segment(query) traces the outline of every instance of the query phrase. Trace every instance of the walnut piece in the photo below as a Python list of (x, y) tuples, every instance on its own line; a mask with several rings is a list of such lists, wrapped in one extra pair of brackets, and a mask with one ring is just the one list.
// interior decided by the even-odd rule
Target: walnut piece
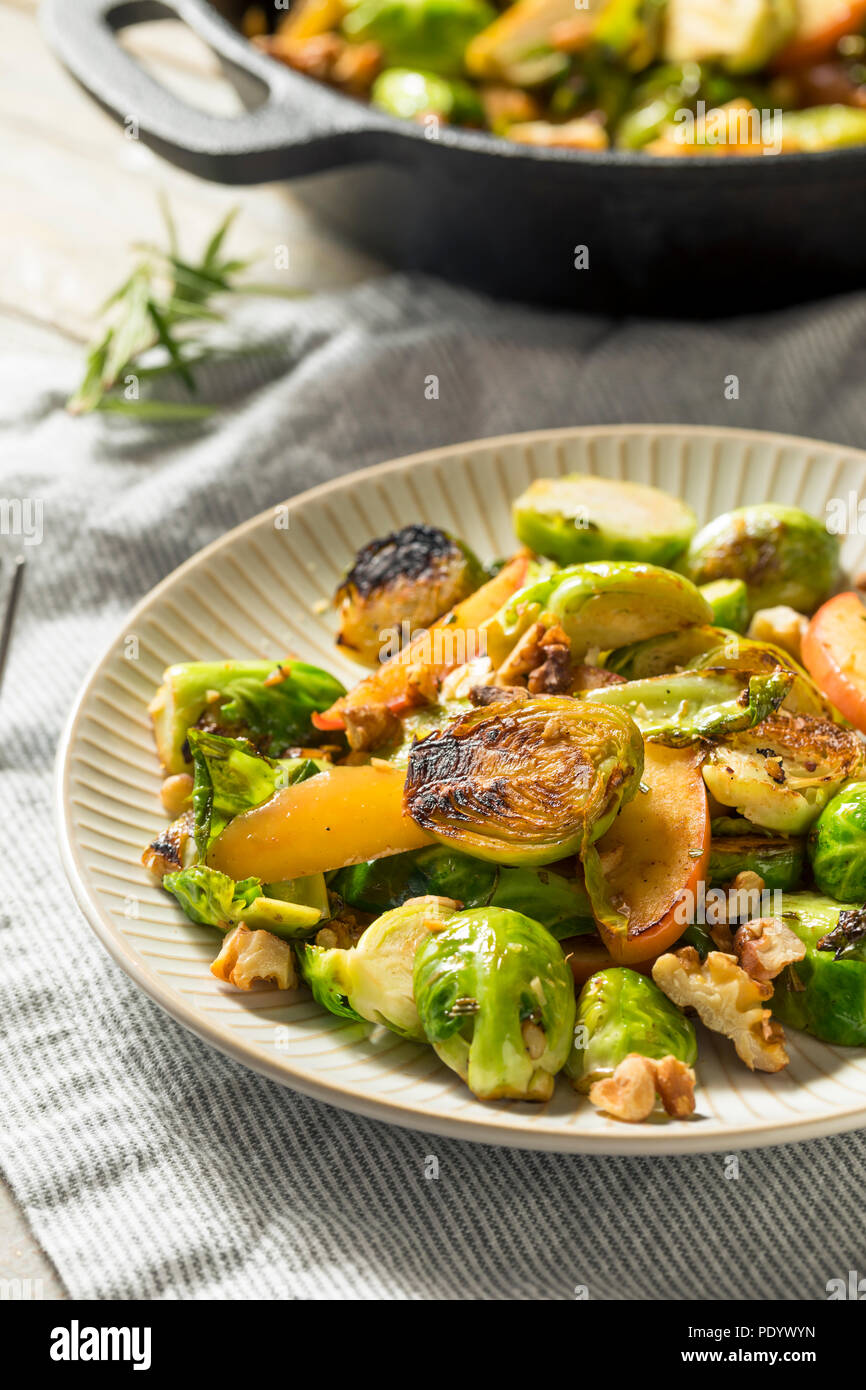
[(694, 1092), (695, 1076), (693, 1070), (671, 1055), (657, 1061), (633, 1052), (619, 1063), (612, 1075), (594, 1083), (589, 1092), (591, 1102), (615, 1119), (635, 1123), (646, 1120), (655, 1108), (657, 1094), (666, 1112), (677, 1118), (683, 1118), (694, 1112)]
[(400, 727), (400, 719), (383, 704), (372, 704), (366, 705), (361, 704), (350, 706), (344, 712), (346, 735), (349, 746), (353, 751), (366, 751), (386, 743), (398, 734)]
[(776, 978), (786, 966), (805, 957), (806, 946), (780, 917), (769, 917), (750, 920), (739, 927), (734, 935), (733, 948), (740, 965), (752, 979), (760, 983), (766, 983)]
[(280, 989), (293, 989), (298, 983), (293, 951), (289, 943), (264, 930), (251, 931), (242, 923), (225, 936), (221, 950), (211, 965), (211, 971), (217, 978), (247, 991), (259, 980), (272, 982)]
[(703, 963), (694, 948), (686, 947), (676, 952), (665, 954), (657, 959), (652, 970), (652, 979), (674, 1003), (683, 1008), (694, 1008), (705, 1026), (730, 1038), (738, 1054), (750, 1070), (777, 1072), (788, 1064), (789, 1059), (784, 1046), (784, 1032), (763, 1004), (773, 993), (773, 985), (756, 981), (739, 965), (735, 956), (717, 951), (709, 953)]
[(749, 638), (758, 641), (771, 643), (782, 648), (799, 661), (801, 657), (801, 646), (803, 637), (809, 624), (808, 618), (789, 606), (780, 605), (774, 607), (758, 610), (752, 618), (747, 634)]

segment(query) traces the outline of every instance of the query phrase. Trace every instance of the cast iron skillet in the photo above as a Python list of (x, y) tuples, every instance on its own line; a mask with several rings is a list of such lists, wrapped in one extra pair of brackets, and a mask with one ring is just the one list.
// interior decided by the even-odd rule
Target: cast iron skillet
[[(140, 138), (169, 160), (202, 177), (232, 185), (298, 178), (297, 193), (362, 246), (400, 266), (428, 270), (502, 295), (570, 307), (701, 316), (753, 311), (866, 285), (866, 147), (782, 157), (661, 159), (619, 152), (558, 151), (520, 146), (485, 134), (444, 126), (432, 141), (421, 126), (396, 120), (293, 72), (261, 54), (207, 0), (44, 0), (42, 14), (47, 38), (78, 81), (119, 121), (135, 121)], [(214, 49), (247, 108), (237, 119), (216, 117), (194, 108), (146, 74), (116, 40), (120, 28), (164, 16), (181, 18)], [(587, 247), (589, 269), (575, 269), (577, 247)], [(243, 5), (223, 0), (220, 8), (237, 20)]]

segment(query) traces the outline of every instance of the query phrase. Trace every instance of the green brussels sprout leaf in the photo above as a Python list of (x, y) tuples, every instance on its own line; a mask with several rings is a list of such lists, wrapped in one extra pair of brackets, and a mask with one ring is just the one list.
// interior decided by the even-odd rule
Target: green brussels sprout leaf
[(779, 707), (795, 679), (791, 672), (778, 669), (768, 676), (757, 676), (725, 670), (703, 669), (602, 687), (583, 696), (589, 703), (626, 708), (646, 739), (680, 748), (703, 739), (721, 738), (729, 733), (754, 727)]

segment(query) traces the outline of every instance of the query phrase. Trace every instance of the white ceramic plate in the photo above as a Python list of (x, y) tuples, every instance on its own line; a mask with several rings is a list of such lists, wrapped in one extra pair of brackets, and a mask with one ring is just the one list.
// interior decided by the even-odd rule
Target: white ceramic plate
[[(791, 1066), (776, 1077), (747, 1073), (729, 1044), (701, 1031), (697, 1117), (629, 1127), (600, 1116), (561, 1081), (550, 1104), (479, 1103), (430, 1050), (321, 1012), (304, 991), (239, 993), (219, 984), (208, 971), (217, 947), (216, 933), (190, 923), (139, 864), (141, 849), (165, 823), (146, 706), (165, 666), (178, 660), (298, 655), (354, 680), (360, 673), (333, 648), (333, 614), (324, 605), (359, 545), (412, 520), (436, 523), (465, 538), (486, 560), (514, 549), (508, 504), (534, 477), (580, 471), (656, 484), (689, 500), (702, 522), (736, 505), (767, 500), (796, 504), (823, 518), (828, 500), (864, 494), (866, 454), (812, 441), (750, 432), (671, 427), (569, 429), (520, 435), (431, 451), (344, 477), (292, 499), (285, 508), (257, 516), (203, 550), (157, 586), (132, 614), (87, 681), (58, 750), (59, 831), (64, 864), (77, 901), (105, 947), (129, 975), (174, 1018), (235, 1059), (299, 1091), (366, 1115), (465, 1139), (563, 1151), (658, 1152), (730, 1149), (817, 1136), (866, 1125), (866, 1051), (832, 1048), (789, 1030)], [(865, 566), (866, 538), (853, 534), (844, 543), (843, 562), (851, 573)]]

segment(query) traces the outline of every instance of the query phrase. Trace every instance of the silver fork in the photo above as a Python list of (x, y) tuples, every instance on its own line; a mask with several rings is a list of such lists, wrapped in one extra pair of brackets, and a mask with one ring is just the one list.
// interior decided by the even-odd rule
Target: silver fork
[(0, 688), (2, 683), (11, 643), (13, 628), (22, 588), (26, 561), (22, 554), (15, 559), (12, 581), (7, 594), (0, 633)]

